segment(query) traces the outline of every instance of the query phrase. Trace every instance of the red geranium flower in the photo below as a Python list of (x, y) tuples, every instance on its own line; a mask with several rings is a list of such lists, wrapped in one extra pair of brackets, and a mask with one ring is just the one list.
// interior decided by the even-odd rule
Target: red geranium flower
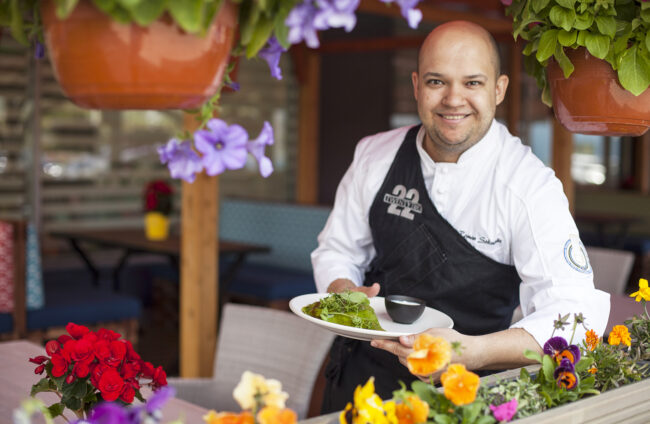
[(75, 339), (79, 339), (89, 332), (90, 330), (86, 327), (82, 325), (78, 325), (73, 323), (69, 323), (66, 327), (66, 331)]
[(58, 354), (54, 354), (51, 358), (51, 362), (53, 366), (51, 372), (54, 377), (61, 377), (67, 372), (69, 363), (65, 359), (62, 355)]

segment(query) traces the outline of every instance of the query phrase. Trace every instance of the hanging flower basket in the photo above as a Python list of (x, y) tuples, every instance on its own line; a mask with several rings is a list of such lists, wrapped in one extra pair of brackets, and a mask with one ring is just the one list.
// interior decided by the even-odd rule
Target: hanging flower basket
[(576, 69), (569, 78), (564, 78), (562, 71), (554, 59), (549, 61), (548, 74), (555, 116), (562, 125), (571, 132), (596, 135), (621, 136), (639, 136), (645, 133), (650, 126), (650, 88), (636, 96), (622, 87), (618, 81), (616, 74), (608, 63), (592, 56), (586, 49), (581, 48), (574, 50), (566, 49), (566, 53)]
[(204, 36), (188, 34), (182, 30), (168, 17), (161, 18), (144, 28), (135, 24), (122, 24), (96, 9), (89, 1), (81, 1), (67, 19), (59, 20), (56, 16), (54, 0), (47, 0), (42, 3), (41, 10), (45, 37), (55, 74), (66, 96), (81, 107), (103, 109), (184, 109), (198, 107), (216, 92), (221, 82), (233, 42), (236, 25), (237, 7), (227, 1), (220, 10), (217, 18)]

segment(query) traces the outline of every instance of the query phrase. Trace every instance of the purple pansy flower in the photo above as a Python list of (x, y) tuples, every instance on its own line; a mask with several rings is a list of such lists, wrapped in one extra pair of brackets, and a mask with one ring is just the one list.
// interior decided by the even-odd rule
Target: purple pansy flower
[(264, 156), (265, 146), (274, 144), (274, 136), (273, 129), (269, 122), (265, 121), (262, 129), (258, 137), (254, 140), (249, 141), (247, 144), (247, 150), (257, 159), (260, 173), (264, 178), (268, 177), (273, 171), (273, 166), (271, 161), (268, 157)]
[(287, 51), (278, 41), (274, 36), (268, 39), (267, 45), (259, 51), (258, 56), (262, 57), (267, 62), (271, 72), (271, 75), (278, 80), (282, 80), (282, 73), (279, 64), (282, 53)]
[(554, 374), (558, 386), (564, 387), (569, 390), (573, 389), (577, 386), (578, 378), (575, 372), (575, 369), (573, 364), (569, 359), (565, 358), (560, 361), (559, 366), (555, 369)]
[(285, 25), (289, 28), (288, 39), (291, 44), (298, 44), (304, 40), (309, 48), (319, 48), (319, 42), (316, 29), (314, 25), (315, 16), (318, 11), (311, 0), (305, 0), (304, 2), (295, 6), (290, 12), (285, 21)]
[(581, 355), (579, 347), (576, 345), (569, 345), (565, 339), (561, 337), (553, 337), (544, 344), (544, 353), (550, 355), (556, 362), (560, 363), (561, 360), (565, 358), (570, 360), (574, 364), (580, 360)]
[(167, 164), (169, 170), (172, 178), (180, 178), (190, 183), (194, 181), (197, 173), (201, 172), (203, 168), (200, 157), (192, 150), (191, 143), (187, 141), (180, 142), (177, 138), (173, 138), (165, 145), (157, 149), (162, 164)]
[(94, 424), (123, 424), (128, 422), (127, 410), (115, 403), (111, 402), (103, 402), (96, 406), (92, 411), (87, 422)]
[(35, 59), (42, 59), (45, 55), (45, 48), (44, 46), (41, 42), (37, 41), (35, 43), (34, 55)]
[(239, 125), (235, 124), (229, 126), (222, 120), (215, 118), (208, 121), (207, 126), (209, 130), (199, 130), (194, 133), (195, 143), (196, 148), (203, 154), (201, 161), (208, 175), (212, 176), (217, 175), (228, 169), (232, 170), (242, 168), (246, 162), (246, 144), (248, 140), (248, 135), (245, 129)]
[(517, 411), (518, 403), (516, 398), (509, 401), (497, 406), (493, 405), (489, 405), (495, 419), (500, 422), (506, 422), (510, 421)]
[(229, 83), (226, 83), (226, 86), (235, 91), (239, 91), (240, 87), (240, 84), (234, 81), (233, 81)]
[(318, 2), (319, 8), (314, 20), (314, 26), (320, 30), (325, 30), (331, 28), (344, 28), (346, 32), (350, 32), (356, 25), (356, 17), (355, 12), (359, 5), (359, 0), (323, 0)]

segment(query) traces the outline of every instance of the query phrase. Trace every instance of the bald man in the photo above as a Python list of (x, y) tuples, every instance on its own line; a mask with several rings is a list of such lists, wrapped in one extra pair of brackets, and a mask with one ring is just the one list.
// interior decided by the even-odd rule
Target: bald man
[[(591, 268), (558, 178), (494, 117), (496, 108), (504, 99), (509, 79), (500, 73), (498, 49), (489, 32), (470, 22), (457, 21), (438, 26), (428, 36), (419, 51), (418, 68), (411, 76), (421, 124), (366, 137), (358, 143), (352, 163), (337, 189), (335, 205), (311, 258), (319, 292), (364, 291), (368, 296), (402, 294), (423, 298), (429, 306), (444, 312), (454, 320), (454, 329), (430, 328), (427, 333), (461, 343), (464, 349), (451, 360), (462, 363), (470, 370), (497, 370), (530, 364), (523, 354), (525, 349), (541, 352), (541, 346), (550, 337), (557, 314), (582, 313), (589, 327), (602, 335), (609, 315), (609, 295), (594, 288)], [(354, 388), (374, 375), (377, 394), (389, 399), (401, 380), (407, 383), (416, 378), (405, 367), (415, 336), (392, 340), (374, 340), (370, 343), (338, 337), (330, 352), (323, 412), (340, 410), (352, 399)], [(511, 325), (513, 310), (520, 304), (525, 318)]]

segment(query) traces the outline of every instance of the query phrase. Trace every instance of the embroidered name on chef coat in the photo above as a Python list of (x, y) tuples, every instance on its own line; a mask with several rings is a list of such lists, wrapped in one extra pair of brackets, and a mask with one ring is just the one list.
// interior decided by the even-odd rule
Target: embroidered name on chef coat
[(570, 266), (577, 271), (584, 273), (591, 273), (592, 271), (585, 248), (577, 235), (571, 235), (565, 244), (564, 249), (564, 255), (565, 259)]
[(408, 219), (413, 220), (415, 216), (413, 213), (422, 213), (422, 206), (419, 202), (419, 193), (417, 189), (413, 188), (407, 189), (404, 185), (398, 184), (392, 189), (392, 194), (386, 193), (384, 195), (383, 201), (389, 205), (387, 211), (388, 213)]

